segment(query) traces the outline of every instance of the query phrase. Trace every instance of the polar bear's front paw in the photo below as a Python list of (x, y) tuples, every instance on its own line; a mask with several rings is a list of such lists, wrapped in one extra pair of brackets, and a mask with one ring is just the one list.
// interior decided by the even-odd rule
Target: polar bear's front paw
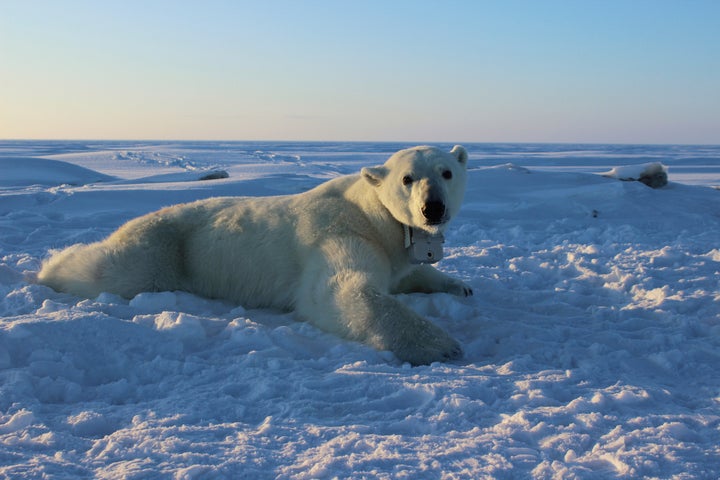
[(451, 279), (447, 286), (446, 292), (458, 296), (462, 296), (467, 297), (473, 295), (473, 291), (471, 287), (463, 281), (455, 279)]
[(430, 364), (434, 362), (446, 362), (462, 358), (463, 352), (461, 347), (458, 342), (441, 330), (439, 329), (427, 335), (422, 335), (422, 339), (416, 338), (403, 347), (395, 349), (395, 355), (402, 361), (408, 362), (414, 366)]

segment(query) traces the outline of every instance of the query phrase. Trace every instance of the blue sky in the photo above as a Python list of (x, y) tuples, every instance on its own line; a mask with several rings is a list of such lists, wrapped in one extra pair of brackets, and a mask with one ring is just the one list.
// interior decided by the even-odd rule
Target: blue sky
[(0, 0), (0, 138), (49, 139), (368, 140), (479, 142), (720, 143), (720, 1), (710, 0), (421, 1), (387, 0), (142, 1)]

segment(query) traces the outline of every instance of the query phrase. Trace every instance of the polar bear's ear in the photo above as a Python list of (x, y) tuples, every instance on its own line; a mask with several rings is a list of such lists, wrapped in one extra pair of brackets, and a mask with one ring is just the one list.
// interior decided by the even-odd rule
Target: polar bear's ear
[(450, 153), (457, 157), (459, 162), (464, 165), (467, 163), (468, 158), (468, 154), (466, 150), (463, 146), (459, 145), (455, 145), (452, 149)]
[(383, 181), (387, 174), (387, 169), (382, 166), (377, 167), (368, 167), (362, 168), (361, 173), (364, 179), (374, 186), (378, 186)]

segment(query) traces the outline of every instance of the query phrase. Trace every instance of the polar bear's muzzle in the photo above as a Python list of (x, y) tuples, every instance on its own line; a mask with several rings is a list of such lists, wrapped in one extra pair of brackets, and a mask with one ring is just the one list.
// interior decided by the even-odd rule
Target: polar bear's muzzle
[(421, 213), (422, 213), (426, 220), (428, 225), (439, 225), (445, 221), (445, 212), (446, 210), (444, 202), (434, 200), (430, 200), (425, 203), (421, 209)]

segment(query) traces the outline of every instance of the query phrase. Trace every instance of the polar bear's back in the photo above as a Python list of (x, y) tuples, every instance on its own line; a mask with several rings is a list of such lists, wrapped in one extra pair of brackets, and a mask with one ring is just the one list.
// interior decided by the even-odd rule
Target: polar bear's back
[(192, 218), (183, 218), (180, 223), (187, 225), (205, 219), (200, 227), (189, 232), (185, 246), (187, 275), (190, 282), (184, 289), (204, 296), (227, 299), (248, 307), (271, 307), (289, 310), (294, 308), (297, 295), (301, 292), (300, 283), (309, 279), (302, 278), (308, 263), (316, 261), (313, 257), (319, 246), (330, 238), (346, 236), (367, 235), (371, 227), (361, 208), (345, 197), (350, 185), (357, 184), (360, 176), (346, 176), (325, 183), (303, 194), (278, 197), (234, 198), (207, 200), (192, 204), (201, 207), (197, 214), (191, 211)]
[[(293, 206), (292, 197), (267, 197), (263, 198), (221, 199), (205, 201), (202, 224), (187, 234), (185, 249), (185, 265), (188, 282), (184, 289), (207, 297), (227, 299), (247, 307), (267, 306), (284, 309), (292, 309), (299, 274), (303, 247), (296, 239), (297, 214)], [(189, 218), (182, 223), (193, 222)]]

